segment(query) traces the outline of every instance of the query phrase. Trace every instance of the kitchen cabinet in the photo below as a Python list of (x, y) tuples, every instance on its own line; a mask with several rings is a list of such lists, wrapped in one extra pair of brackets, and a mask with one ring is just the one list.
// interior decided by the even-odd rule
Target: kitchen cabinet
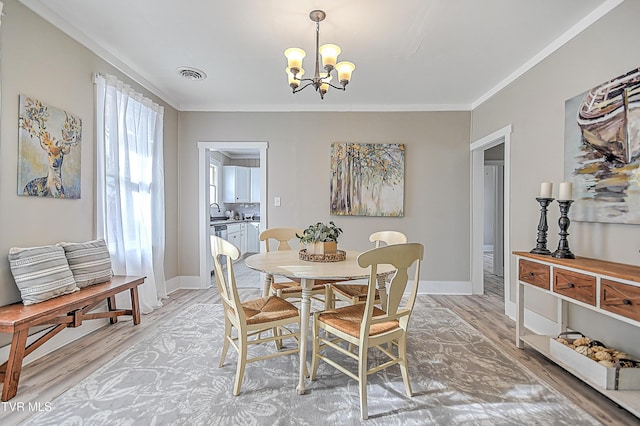
[(241, 256), (247, 252), (247, 223), (235, 223), (227, 225), (227, 240), (235, 245), (240, 251)]
[(228, 203), (237, 203), (250, 202), (251, 192), (251, 168), (240, 166), (223, 166), (223, 202)]
[(249, 222), (247, 225), (247, 251), (250, 253), (258, 253), (260, 250), (259, 239), (259, 235), (260, 229), (259, 231), (260, 222)]
[(259, 167), (250, 167), (250, 202), (255, 203), (260, 203), (260, 190), (261, 184), (260, 180), (261, 176), (260, 169)]

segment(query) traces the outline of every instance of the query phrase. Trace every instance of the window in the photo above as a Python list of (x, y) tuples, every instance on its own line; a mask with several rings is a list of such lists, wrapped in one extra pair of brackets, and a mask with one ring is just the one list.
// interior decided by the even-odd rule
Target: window
[(167, 296), (163, 266), (165, 239), (163, 147), (163, 107), (144, 97), (113, 76), (96, 76), (96, 131), (97, 135), (96, 154), (97, 187), (96, 191), (97, 237), (106, 239), (112, 259), (112, 269), (116, 275), (139, 275), (147, 277), (139, 289), (139, 300), (141, 312), (147, 313), (162, 305), (160, 299)]

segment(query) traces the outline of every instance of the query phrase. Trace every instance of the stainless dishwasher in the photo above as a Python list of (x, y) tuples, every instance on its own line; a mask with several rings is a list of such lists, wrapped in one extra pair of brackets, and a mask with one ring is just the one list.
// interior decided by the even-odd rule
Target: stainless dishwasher
[(215, 225), (214, 226), (214, 235), (221, 238), (225, 240), (227, 240), (228, 236), (227, 225), (225, 224), (217, 224)]

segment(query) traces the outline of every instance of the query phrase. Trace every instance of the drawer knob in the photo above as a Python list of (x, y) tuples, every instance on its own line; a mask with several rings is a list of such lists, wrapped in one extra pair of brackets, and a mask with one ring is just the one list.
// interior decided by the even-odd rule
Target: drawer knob
[(567, 284), (568, 289), (569, 288), (573, 288), (575, 287), (574, 283), (571, 283), (571, 282)]
[(529, 275), (531, 277), (533, 277), (535, 275), (534, 272), (529, 272), (528, 276)]
[(630, 305), (632, 304), (631, 300), (627, 299), (623, 299), (623, 304), (626, 305)]

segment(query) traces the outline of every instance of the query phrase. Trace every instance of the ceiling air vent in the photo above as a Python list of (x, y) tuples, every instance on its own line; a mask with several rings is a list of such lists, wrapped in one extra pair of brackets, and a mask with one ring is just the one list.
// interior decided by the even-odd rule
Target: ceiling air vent
[(189, 67), (179, 67), (177, 70), (180, 75), (185, 78), (191, 80), (204, 80), (207, 76), (205, 72), (201, 70), (195, 68)]

